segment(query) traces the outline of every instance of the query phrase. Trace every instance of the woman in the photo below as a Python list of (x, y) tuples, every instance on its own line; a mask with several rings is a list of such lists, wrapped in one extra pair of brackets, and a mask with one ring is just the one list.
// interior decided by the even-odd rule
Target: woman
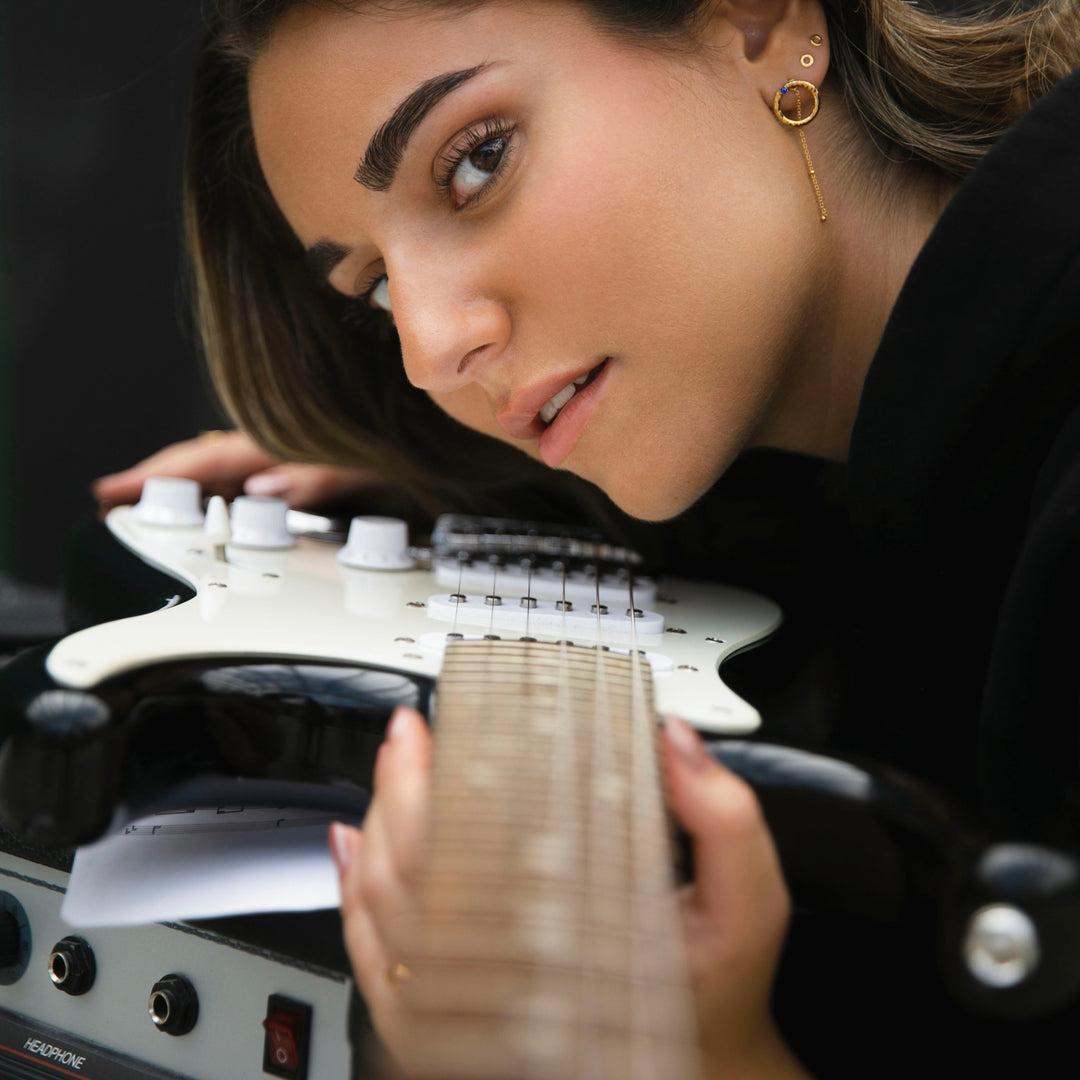
[[(1078, 169), (1071, 111), (1080, 59), (1080, 16), (1075, 0), (1051, 0), (1026, 11), (949, 20), (894, 1), (732, 0), (722, 3), (235, 3), (212, 18), (196, 84), (188, 166), (188, 214), (198, 325), (219, 393), (240, 425), (280, 458), (374, 467), (433, 504), (477, 505), (516, 484), (549, 482), (541, 464), (587, 480), (631, 516), (657, 521), (688, 511), (746, 448), (765, 446), (849, 463), (851, 510), (859, 541), (841, 730), (845, 742), (917, 768), (1013, 834), (1077, 838), (1074, 636), (1057, 628), (1076, 591), (1077, 402)], [(766, 998), (787, 906), (769, 838), (737, 780), (711, 767), (690, 731), (673, 723), (664, 746), (673, 807), (698, 844), (698, 878), (688, 929), (711, 1074), (786, 1075), (800, 1070), (768, 1019)], [(359, 978), (391, 1047), (401, 1039), (384, 973), (397, 951), (389, 913), (407, 902), (425, 790), (426, 738), (417, 717), (396, 717), (377, 775), (378, 792), (365, 837), (335, 829), (348, 941)]]

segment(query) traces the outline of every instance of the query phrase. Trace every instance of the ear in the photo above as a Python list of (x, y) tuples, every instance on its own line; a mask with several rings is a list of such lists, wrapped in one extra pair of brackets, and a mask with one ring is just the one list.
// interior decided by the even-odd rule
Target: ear
[(824, 12), (819, 0), (722, 0), (718, 14), (736, 31), (737, 39), (731, 43), (734, 59), (771, 109), (777, 92), (787, 80), (801, 79), (821, 86), (829, 67), (829, 39)]

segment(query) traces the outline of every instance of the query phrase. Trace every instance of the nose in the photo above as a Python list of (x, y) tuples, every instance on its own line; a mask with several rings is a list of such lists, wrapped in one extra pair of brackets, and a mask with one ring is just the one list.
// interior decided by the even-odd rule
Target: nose
[(401, 347), (406, 375), (412, 385), (427, 392), (448, 393), (480, 379), (490, 372), (491, 361), (505, 349), (511, 334), (511, 318), (505, 303), (481, 289), (464, 275), (429, 258), (420, 269), (410, 271), (390, 269), (389, 276), (393, 315)]

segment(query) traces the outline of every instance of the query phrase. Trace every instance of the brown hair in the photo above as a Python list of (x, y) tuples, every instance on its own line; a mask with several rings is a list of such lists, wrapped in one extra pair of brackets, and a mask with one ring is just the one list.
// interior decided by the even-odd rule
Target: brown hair
[[(552, 505), (537, 509), (537, 491), (601, 512), (611, 505), (581, 481), (545, 469), (511, 448), (484, 438), (451, 421), (405, 379), (394, 332), (387, 324), (349, 326), (343, 299), (313, 283), (299, 243), (273, 202), (256, 157), (247, 104), (247, 69), (284, 12), (298, 2), (355, 5), (347, 0), (219, 0), (209, 16), (193, 88), (185, 170), (185, 215), (196, 326), (215, 388), (231, 417), (269, 450), (285, 458), (376, 467), (431, 509), (487, 510), (497, 504), (510, 512), (558, 516)], [(1034, 7), (951, 15), (931, 13), (903, 0), (825, 0), (835, 74), (850, 108), (887, 159), (921, 163), (953, 177), (963, 176), (1029, 104), (1080, 62), (1080, 0), (1043, 0)], [(579, 0), (599, 25), (656, 45), (692, 39), (695, 19), (707, 6), (706, 0)], [(457, 8), (479, 0), (425, 0)]]

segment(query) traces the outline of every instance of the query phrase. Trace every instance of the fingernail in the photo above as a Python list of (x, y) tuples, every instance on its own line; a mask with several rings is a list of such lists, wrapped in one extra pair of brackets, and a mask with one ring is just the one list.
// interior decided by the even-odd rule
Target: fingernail
[(694, 770), (701, 770), (707, 765), (708, 755), (697, 732), (678, 716), (672, 715), (666, 718), (665, 727), (665, 735), (671, 747), (685, 764)]
[(412, 719), (410, 712), (405, 706), (397, 706), (394, 711), (386, 731), (386, 741), (391, 742), (403, 741), (408, 735), (411, 727)]
[(344, 875), (352, 864), (356, 855), (356, 842), (359, 832), (355, 829), (338, 822), (330, 824), (328, 838), (330, 851), (340, 875)]
[(245, 494), (257, 496), (284, 498), (289, 494), (292, 484), (290, 476), (272, 472), (265, 472), (249, 476), (245, 481), (243, 486)]

